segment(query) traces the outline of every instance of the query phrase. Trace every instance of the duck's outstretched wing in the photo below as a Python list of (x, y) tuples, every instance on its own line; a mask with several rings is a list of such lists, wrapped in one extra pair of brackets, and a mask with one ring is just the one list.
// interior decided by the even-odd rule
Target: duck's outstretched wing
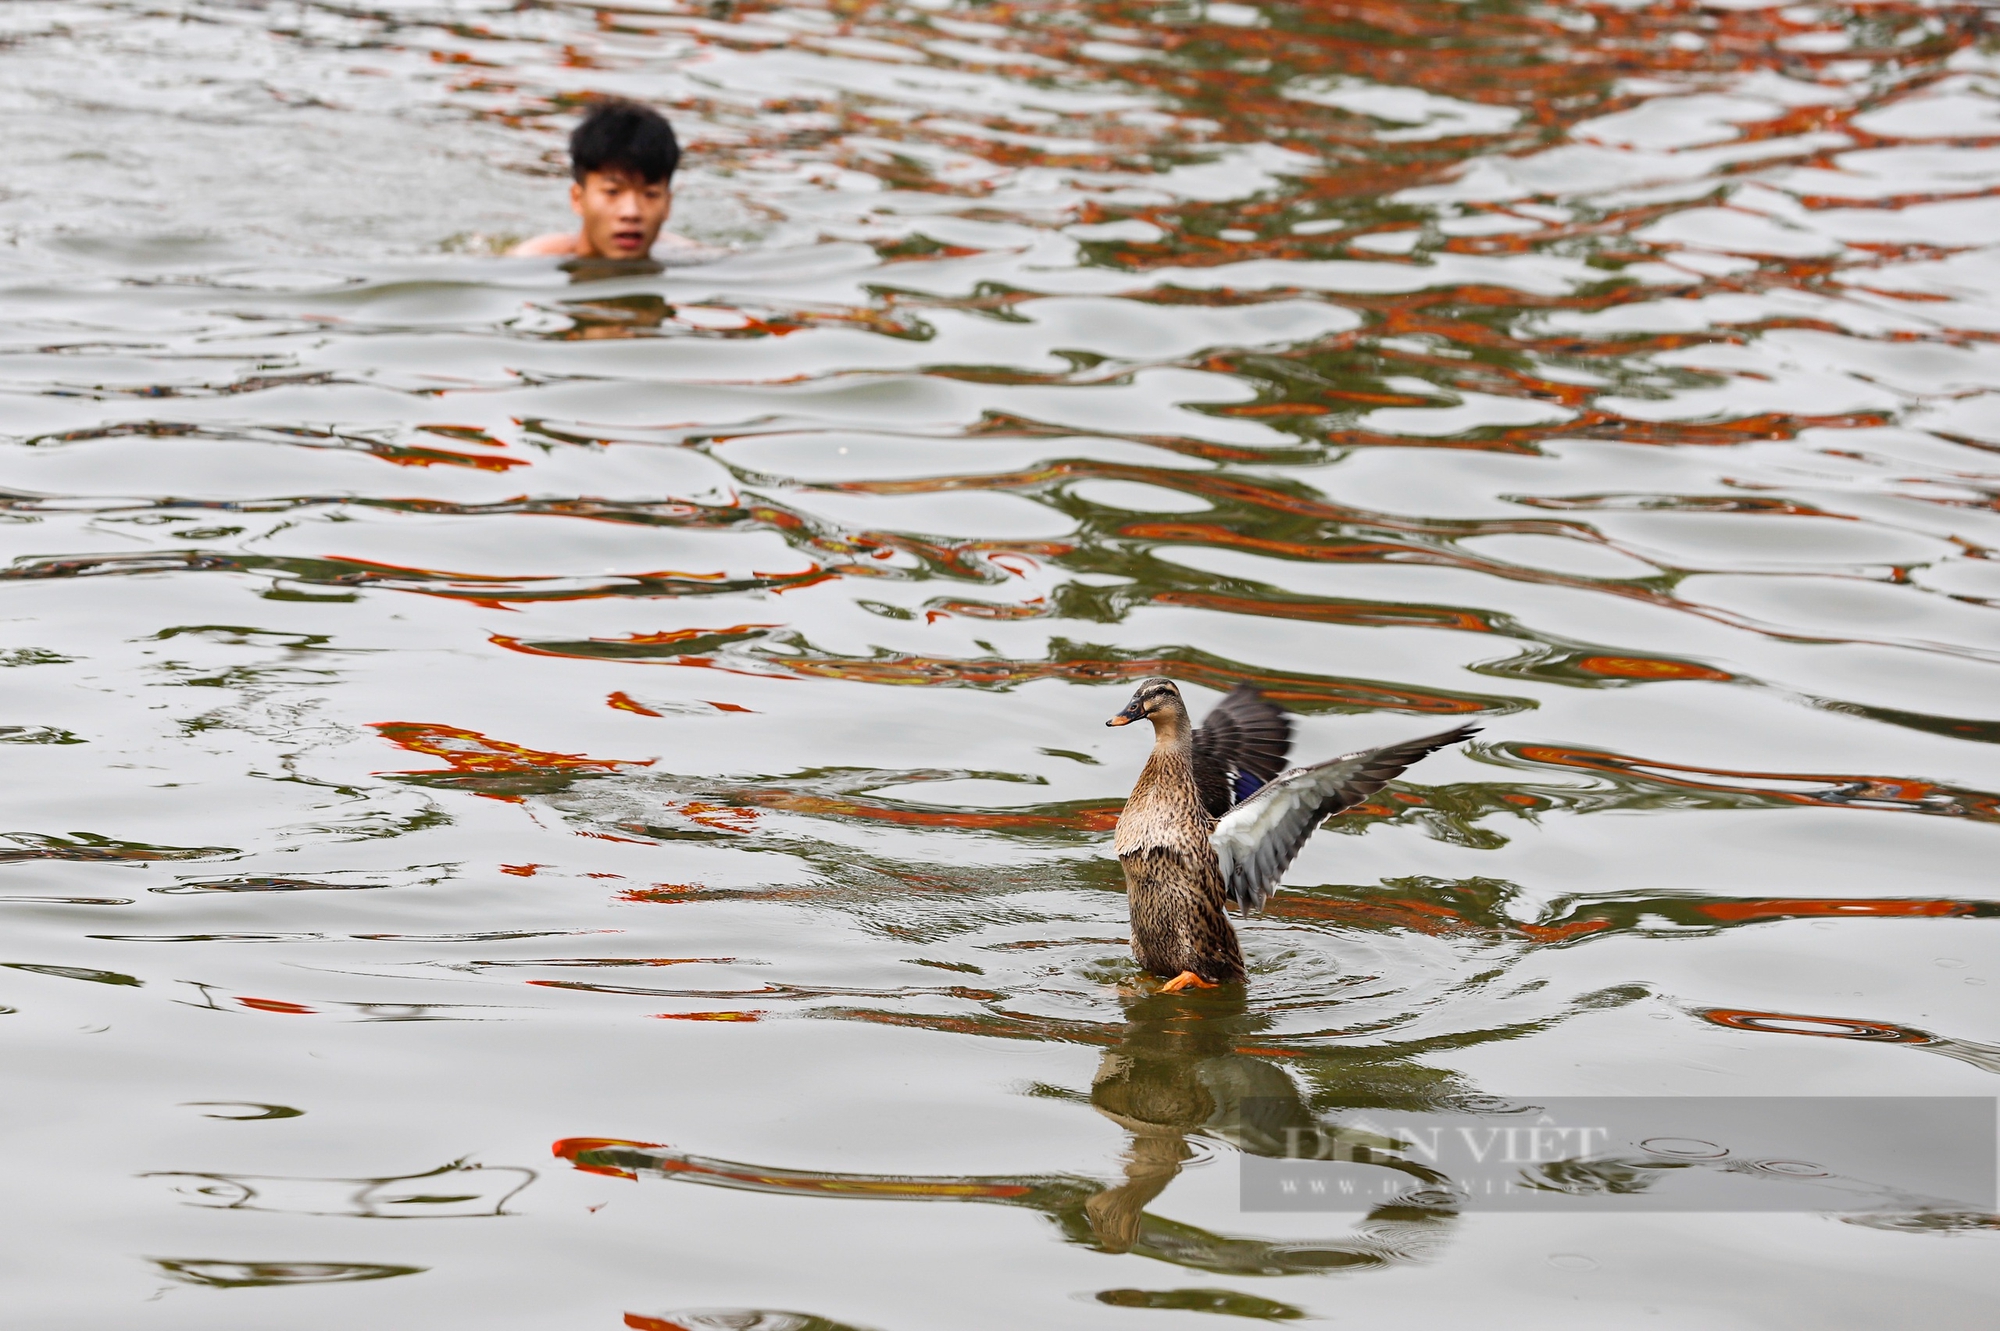
[(1211, 816), (1219, 817), (1274, 779), (1283, 768), (1290, 748), (1290, 723), (1287, 714), (1249, 684), (1240, 684), (1219, 703), (1192, 736), (1195, 779), (1203, 804)]
[(1211, 836), (1229, 899), (1247, 909), (1260, 909), (1311, 833), (1323, 819), (1361, 802), (1429, 753), (1477, 734), (1478, 726), (1462, 726), (1446, 732), (1340, 758), (1311, 767), (1293, 769), (1277, 777), (1251, 797), (1225, 813)]

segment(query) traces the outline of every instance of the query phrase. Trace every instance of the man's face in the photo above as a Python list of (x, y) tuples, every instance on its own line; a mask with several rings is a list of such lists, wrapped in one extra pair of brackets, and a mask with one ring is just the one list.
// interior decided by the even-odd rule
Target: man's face
[(582, 182), (571, 185), (572, 208), (582, 220), (582, 234), (585, 242), (582, 257), (634, 259), (647, 257), (671, 209), (671, 194), (666, 181), (647, 182), (632, 173), (616, 170), (590, 171)]

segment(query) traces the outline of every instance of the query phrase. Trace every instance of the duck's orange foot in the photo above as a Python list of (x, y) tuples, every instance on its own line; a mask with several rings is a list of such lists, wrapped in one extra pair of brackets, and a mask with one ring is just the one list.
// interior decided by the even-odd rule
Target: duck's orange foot
[(1218, 987), (1216, 983), (1204, 979), (1193, 972), (1185, 970), (1159, 988), (1158, 993), (1176, 993), (1192, 987), (1207, 989)]

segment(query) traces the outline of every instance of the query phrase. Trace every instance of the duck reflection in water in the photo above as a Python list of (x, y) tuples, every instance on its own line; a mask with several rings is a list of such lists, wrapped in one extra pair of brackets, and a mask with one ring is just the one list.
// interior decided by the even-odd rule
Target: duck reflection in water
[[(1087, 1101), (1129, 1134), (1122, 1183), (1068, 1174), (927, 1177), (819, 1172), (705, 1158), (653, 1143), (573, 1137), (556, 1142), (553, 1151), (585, 1171), (631, 1179), (650, 1178), (799, 1197), (995, 1204), (1039, 1211), (1055, 1223), (1067, 1241), (1113, 1253), (1131, 1253), (1222, 1276), (1281, 1275), (1378, 1268), (1427, 1258), (1441, 1245), (1457, 1218), (1447, 1206), (1382, 1205), (1333, 1238), (1285, 1239), (1223, 1234), (1151, 1214), (1146, 1209), (1201, 1151), (1193, 1139), (1206, 1138), (1254, 1155), (1317, 1151), (1337, 1140), (1345, 1158), (1394, 1170), (1425, 1184), (1439, 1181), (1434, 1173), (1395, 1154), (1390, 1140), (1322, 1124), (1312, 1108), (1432, 1109), (1468, 1093), (1453, 1073), (1408, 1062), (1409, 1049), (1369, 1048), (1313, 1051), (1308, 1094), (1290, 1072), (1242, 1047), (1265, 1030), (1271, 1018), (1249, 1009), (1239, 989), (1128, 997), (1121, 1025), (1095, 1028), (1110, 1037)], [(1332, 1225), (1350, 1224), (1345, 1216), (1328, 1215)]]
[[(1325, 1157), (1337, 1149), (1342, 1158), (1403, 1172), (1420, 1185), (1447, 1184), (1444, 1175), (1394, 1153), (1395, 1142), (1320, 1122), (1294, 1078), (1272, 1061), (1240, 1052), (1239, 1043), (1268, 1024), (1268, 1018), (1252, 1013), (1239, 990), (1206, 994), (1159, 993), (1127, 1000), (1125, 1038), (1103, 1055), (1090, 1092), (1091, 1105), (1129, 1133), (1123, 1182), (1094, 1194), (1083, 1206), (1090, 1230), (1105, 1251), (1128, 1252), (1139, 1246), (1148, 1222), (1145, 1209), (1198, 1153), (1190, 1138), (1207, 1137), (1251, 1155)], [(1434, 1108), (1448, 1075), (1402, 1063), (1390, 1070), (1367, 1062), (1349, 1093), (1370, 1107)], [(1363, 1263), (1411, 1256), (1411, 1246), (1428, 1247), (1453, 1217), (1448, 1210), (1381, 1208), (1362, 1228), (1382, 1240), (1392, 1226), (1400, 1241), (1353, 1253)]]

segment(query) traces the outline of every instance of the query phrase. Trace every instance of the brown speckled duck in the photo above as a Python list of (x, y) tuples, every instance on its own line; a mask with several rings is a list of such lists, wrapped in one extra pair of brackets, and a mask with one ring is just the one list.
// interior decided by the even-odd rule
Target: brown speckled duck
[(1155, 745), (1116, 824), (1115, 845), (1127, 881), (1133, 953), (1149, 973), (1168, 979), (1161, 992), (1242, 982), (1245, 975), (1238, 939), (1225, 911), (1230, 900), (1244, 910), (1261, 908), (1308, 837), (1323, 819), (1361, 802), (1431, 751), (1469, 738), (1479, 728), (1470, 726), (1301, 768), (1281, 770), (1291, 744), (1286, 714), (1250, 685), (1240, 685), (1221, 701), (1200, 729), (1193, 728), (1176, 684), (1162, 677), (1143, 680), (1126, 707), (1105, 724), (1118, 727), (1144, 718), (1155, 725)]

